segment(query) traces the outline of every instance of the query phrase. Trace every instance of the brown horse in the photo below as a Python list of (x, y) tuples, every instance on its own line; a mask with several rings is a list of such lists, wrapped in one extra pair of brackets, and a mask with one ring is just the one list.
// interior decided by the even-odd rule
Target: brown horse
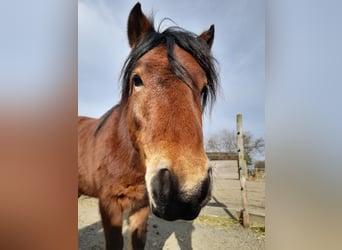
[(203, 146), (202, 115), (207, 102), (215, 99), (217, 80), (215, 61), (210, 52), (214, 36), (214, 25), (198, 36), (178, 27), (170, 27), (162, 32), (154, 30), (153, 23), (142, 12), (140, 2), (131, 10), (128, 21), (128, 39), (132, 50), (122, 70), (122, 94), (120, 102), (99, 119), (79, 117), (78, 124), (78, 149), (79, 193), (98, 198), (107, 249), (122, 249), (123, 245), (122, 229), (123, 213), (127, 209), (133, 249), (143, 249), (146, 241), (147, 222), (150, 210), (157, 216), (167, 220), (185, 219), (191, 220), (197, 217), (202, 207), (206, 205), (211, 195), (212, 179), (207, 157)]

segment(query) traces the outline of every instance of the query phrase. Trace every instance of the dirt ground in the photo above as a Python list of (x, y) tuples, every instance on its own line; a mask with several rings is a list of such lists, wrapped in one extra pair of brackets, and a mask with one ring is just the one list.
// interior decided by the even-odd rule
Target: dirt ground
[[(214, 169), (214, 185), (212, 199), (202, 210), (200, 216), (195, 220), (190, 222), (186, 221), (182, 221), (168, 222), (151, 215), (149, 219), (147, 241), (145, 249), (159, 249), (170, 250), (179, 249), (184, 250), (195, 249), (204, 250), (208, 249), (213, 250), (242, 249), (265, 249), (265, 218), (265, 184), (264, 180), (247, 181), (249, 209), (251, 228), (245, 229), (235, 220), (238, 216), (237, 211), (241, 210), (241, 198), (239, 182), (237, 179), (236, 168), (228, 162), (222, 161), (217, 162), (211, 162)], [(104, 249), (104, 240), (102, 227), (99, 213), (97, 200), (93, 198), (83, 196), (78, 199), (78, 236), (79, 250), (87, 250)], [(128, 249), (127, 244), (129, 240), (126, 221), (125, 223), (123, 233), (125, 237), (125, 249)]]

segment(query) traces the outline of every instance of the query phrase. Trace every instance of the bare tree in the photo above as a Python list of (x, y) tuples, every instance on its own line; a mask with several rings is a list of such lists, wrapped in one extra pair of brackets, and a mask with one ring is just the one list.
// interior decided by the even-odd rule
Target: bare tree
[(207, 141), (206, 146), (206, 151), (209, 152), (219, 152), (220, 150), (219, 138), (218, 135), (214, 134), (213, 134), (211, 135), (210, 135)]
[(236, 152), (237, 150), (237, 145), (236, 134), (234, 131), (230, 131), (226, 129), (223, 129), (219, 134), (220, 149), (224, 152)]
[(259, 138), (255, 139), (251, 133), (251, 132), (248, 131), (243, 134), (244, 146), (245, 153), (246, 157), (247, 165), (251, 165), (253, 161), (252, 159), (252, 155), (255, 153), (263, 153), (264, 151), (265, 143), (263, 138)]
[[(206, 143), (206, 152), (237, 152), (237, 142), (236, 131), (224, 129), (219, 132), (215, 134), (211, 134), (208, 139)], [(245, 157), (248, 165), (251, 165), (253, 161), (253, 156), (256, 152), (262, 154), (264, 151), (265, 143), (263, 138), (257, 138), (255, 139), (251, 132), (247, 131), (243, 135), (245, 153)]]

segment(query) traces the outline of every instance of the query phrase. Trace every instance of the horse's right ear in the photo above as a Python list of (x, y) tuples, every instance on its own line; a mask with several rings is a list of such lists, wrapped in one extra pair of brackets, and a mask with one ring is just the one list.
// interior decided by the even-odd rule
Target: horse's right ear
[(146, 34), (154, 29), (153, 26), (149, 20), (143, 13), (141, 9), (141, 4), (138, 2), (132, 9), (129, 15), (128, 22), (128, 36), (129, 44), (131, 48), (135, 46), (138, 41), (143, 38)]

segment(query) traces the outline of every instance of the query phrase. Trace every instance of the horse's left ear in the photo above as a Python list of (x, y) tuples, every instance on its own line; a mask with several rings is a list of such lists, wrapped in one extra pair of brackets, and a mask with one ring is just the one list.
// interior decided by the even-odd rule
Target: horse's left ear
[(213, 43), (215, 30), (214, 24), (213, 26), (212, 24), (208, 30), (203, 32), (199, 37), (203, 39), (207, 44), (209, 47), (210, 48), (211, 48)]
[(141, 39), (149, 32), (153, 30), (154, 30), (153, 26), (149, 20), (144, 14), (141, 9), (141, 4), (138, 2), (132, 9), (129, 15), (128, 22), (128, 36), (129, 44), (131, 48), (134, 47), (137, 42)]

